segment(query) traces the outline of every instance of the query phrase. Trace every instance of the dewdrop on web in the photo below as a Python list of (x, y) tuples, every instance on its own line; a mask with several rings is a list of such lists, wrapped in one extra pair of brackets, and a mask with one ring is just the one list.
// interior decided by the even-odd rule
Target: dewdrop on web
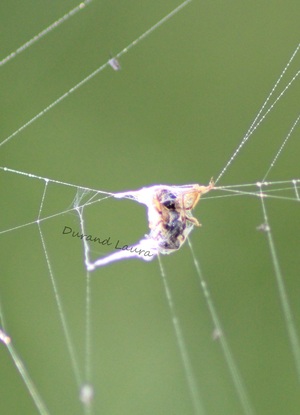
[(94, 396), (94, 390), (91, 384), (83, 384), (80, 390), (80, 399), (83, 404), (88, 407), (92, 404)]
[(1, 340), (4, 344), (8, 345), (11, 341), (11, 338), (2, 330), (0, 328), (0, 342)]
[(116, 261), (128, 258), (139, 258), (146, 261), (150, 261), (160, 254), (167, 255), (179, 250), (186, 240), (193, 228), (201, 226), (198, 220), (192, 216), (192, 211), (198, 203), (201, 196), (213, 189), (214, 183), (211, 178), (209, 185), (205, 186), (197, 184), (179, 186), (159, 185), (144, 188), (134, 191), (114, 194), (114, 198), (127, 198), (147, 206), (148, 212), (148, 220), (150, 233), (133, 246), (125, 246), (118, 248), (118, 252), (112, 253), (91, 263), (86, 257), (86, 263), (87, 269), (91, 271), (98, 267), (103, 266)]

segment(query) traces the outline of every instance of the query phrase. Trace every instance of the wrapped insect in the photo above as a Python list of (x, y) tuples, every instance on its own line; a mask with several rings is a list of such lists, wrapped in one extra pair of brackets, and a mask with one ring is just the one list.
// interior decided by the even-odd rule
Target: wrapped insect
[(127, 258), (138, 258), (149, 261), (159, 254), (169, 254), (178, 250), (185, 241), (194, 226), (201, 226), (196, 218), (192, 216), (192, 210), (197, 204), (202, 194), (209, 192), (215, 186), (212, 179), (208, 186), (201, 186), (197, 184), (180, 186), (157, 185), (140, 189), (140, 190), (114, 194), (114, 198), (127, 198), (146, 205), (148, 209), (148, 218), (150, 233), (140, 240), (138, 244), (131, 246), (125, 246), (119, 251), (99, 259), (92, 263), (86, 257), (86, 263), (89, 270), (93, 270), (97, 267), (105, 265), (112, 262)]
[(164, 254), (168, 254), (180, 248), (185, 241), (193, 226), (200, 226), (198, 220), (192, 216), (191, 211), (197, 204), (201, 195), (208, 192), (214, 185), (211, 179), (210, 185), (206, 186), (193, 185), (189, 186), (177, 187), (170, 188), (170, 187), (158, 189), (154, 195), (153, 201), (154, 207), (159, 216), (157, 222), (150, 222), (150, 227), (151, 231), (149, 237), (157, 241), (159, 253)]

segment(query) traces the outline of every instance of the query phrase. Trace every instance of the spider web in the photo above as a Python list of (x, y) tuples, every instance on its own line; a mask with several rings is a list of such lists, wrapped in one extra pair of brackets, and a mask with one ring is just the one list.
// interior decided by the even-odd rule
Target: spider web
[[(267, 68), (265, 78), (259, 73), (249, 74), (266, 66), (261, 43), (251, 44), (246, 65), (237, 62), (229, 80), (226, 65), (214, 76), (217, 61), (231, 61), (235, 49), (240, 62), (245, 55), (239, 41), (225, 49), (229, 56), (218, 55), (225, 47), (217, 38), (218, 16), (221, 10), (194, 4), (160, 26), (152, 26), (174, 7), (132, 4), (126, 11), (128, 18), (124, 20), (125, 11), (93, 2), (88, 8), (72, 5), (79, 13), (62, 12), (64, 25), (52, 25), (33, 47), (4, 62), (2, 76), (9, 81), (3, 95), (7, 100), (3, 113), (7, 122), (3, 128), (1, 177), (3, 182), (1, 242), (3, 260), (1, 283), (1, 390), (6, 391), (2, 406), (4, 413), (41, 413), (97, 413), (176, 413), (180, 414), (245, 413), (299, 413), (298, 281), (299, 264), (297, 223), (299, 208), (298, 116), (297, 112), (299, 57), (295, 50), (292, 1), (289, 10), (289, 28), (284, 28), (285, 39), (268, 58), (276, 68)], [(117, 200), (112, 197), (116, 192), (155, 183), (193, 183), (198, 180), (206, 183), (214, 173), (218, 188), (202, 200), (196, 213), (203, 225), (202, 229), (194, 231), (188, 245), (174, 255), (149, 263), (135, 260), (120, 262), (90, 273), (85, 270), (83, 241), (61, 233), (66, 226), (101, 237), (133, 244), (148, 232), (144, 207), (129, 200)], [(246, 134), (250, 111), (254, 115), (279, 77), (280, 83)], [(238, 30), (241, 11), (249, 19), (254, 11), (234, 4), (231, 17)], [(115, 73), (106, 69), (110, 51), (121, 59), (122, 71)], [(109, 247), (90, 242), (89, 246), (94, 259), (109, 254)], [(241, 101), (232, 102), (232, 109), (224, 102), (230, 89), (239, 91)], [(230, 19), (226, 20), (222, 34), (234, 42)], [(98, 79), (86, 78), (87, 68), (98, 67), (101, 73)], [(11, 117), (12, 104), (17, 105), (12, 93), (16, 79), (18, 106)], [(195, 10), (204, 16), (200, 30), (198, 20), (192, 20)], [(79, 200), (84, 207), (81, 224), (76, 209)], [(52, 21), (41, 9), (37, 22)], [(85, 33), (93, 23), (101, 35)], [(258, 20), (255, 33), (261, 33), (265, 23)], [(51, 50), (51, 60), (45, 60), (46, 73), (40, 63)], [(34, 95), (32, 107), (27, 108), (29, 90)], [(80, 50), (73, 43), (84, 32)], [(64, 52), (75, 49), (66, 64)], [(236, 76), (250, 66), (247, 78)], [(53, 2), (52, 14), (57, 16), (58, 2)], [(215, 34), (210, 44), (204, 41), (210, 32)], [(257, 82), (257, 88), (251, 100), (247, 96)], [(51, 49), (65, 39), (62, 50)], [(202, 48), (199, 52), (196, 34), (201, 37)], [(255, 56), (260, 67), (249, 64)], [(25, 79), (33, 71), (27, 90)], [(151, 33), (143, 48), (138, 45)], [(196, 95), (190, 85), (196, 86), (201, 96)], [(137, 45), (125, 59), (124, 52)], [(175, 39), (177, 27), (185, 27)], [(181, 102), (178, 114), (173, 102)], [(21, 61), (25, 80), (20, 80)], [(244, 134), (243, 146), (236, 139)], [(44, 88), (38, 94), (38, 80)], [(271, 18), (271, 10), (266, 6), (265, 12)], [(47, 77), (55, 69), (53, 80)], [(242, 38), (249, 41), (246, 30)], [(168, 121), (162, 122), (160, 111)], [(34, 33), (43, 33), (40, 26)]]

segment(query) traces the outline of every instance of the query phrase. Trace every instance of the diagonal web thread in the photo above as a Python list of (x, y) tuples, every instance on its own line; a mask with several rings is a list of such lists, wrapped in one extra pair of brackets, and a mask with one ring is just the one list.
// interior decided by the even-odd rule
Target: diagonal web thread
[[(102, 65), (66, 92), (45, 108), (28, 121), (6, 138), (0, 143), (0, 147), (4, 145), (26, 128), (29, 126), (54, 107), (68, 97), (78, 89), (89, 81), (101, 72), (108, 66), (110, 66), (110, 59)], [(114, 57), (111, 59), (116, 59), (122, 56), (157, 29), (168, 20), (171, 18), (192, 1), (193, 0), (186, 0), (174, 9), (150, 28), (124, 48)]]

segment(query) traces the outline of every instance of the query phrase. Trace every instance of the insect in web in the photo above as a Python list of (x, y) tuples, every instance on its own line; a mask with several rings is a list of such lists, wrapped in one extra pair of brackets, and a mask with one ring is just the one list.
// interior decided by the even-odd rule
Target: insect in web
[(195, 225), (196, 226), (201, 226), (196, 218), (192, 216), (191, 212), (197, 204), (202, 194), (206, 193), (212, 189), (214, 185), (212, 179), (208, 186), (201, 186), (197, 184), (178, 187), (161, 187), (154, 192), (153, 201), (154, 210), (153, 217), (150, 222), (150, 213), (148, 208), (149, 226), (151, 230), (149, 237), (158, 242), (158, 252), (162, 254), (168, 254), (180, 248)]
[(138, 258), (149, 261), (160, 254), (169, 254), (177, 251), (183, 245), (194, 226), (200, 227), (198, 220), (192, 215), (192, 211), (199, 201), (202, 195), (210, 191), (215, 186), (212, 178), (210, 182), (207, 186), (196, 184), (179, 186), (161, 185), (156, 185), (149, 187), (145, 187), (135, 191), (114, 194), (114, 198), (127, 198), (146, 205), (148, 210), (148, 220), (150, 233), (142, 239), (135, 245), (131, 246), (125, 245), (116, 252), (112, 253), (105, 257), (100, 258), (94, 262), (90, 262), (86, 257), (86, 263), (88, 270), (92, 270), (98, 267), (126, 258)]
[(117, 71), (121, 70), (121, 66), (117, 58), (113, 57), (110, 54), (110, 58), (108, 62), (110, 66), (111, 66), (113, 70)]

